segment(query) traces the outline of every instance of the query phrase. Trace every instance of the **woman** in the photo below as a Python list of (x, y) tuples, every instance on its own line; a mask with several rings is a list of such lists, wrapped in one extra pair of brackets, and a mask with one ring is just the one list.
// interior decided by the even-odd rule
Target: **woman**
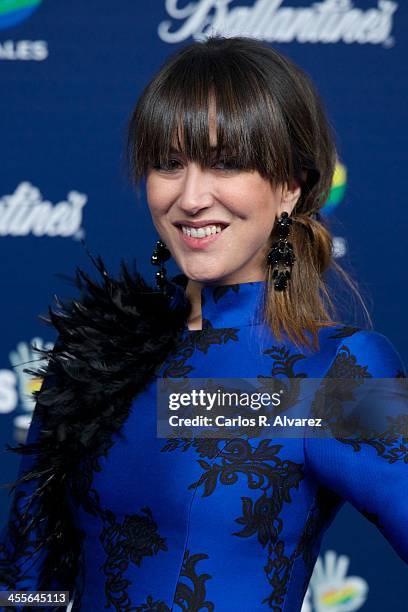
[[(95, 262), (103, 280), (100, 285), (78, 269), (76, 281), (82, 296), (49, 315), (58, 335), (37, 401), (27, 445), (15, 450), (24, 454), (10, 519), (1, 548), (3, 562), (2, 589), (68, 590), (73, 598), (72, 610), (265, 610), (299, 611), (324, 533), (345, 501), (349, 501), (379, 528), (404, 561), (408, 562), (408, 534), (402, 508), (406, 502), (406, 456), (398, 430), (384, 442), (357, 439), (351, 446), (344, 438), (319, 439), (305, 436), (284, 439), (243, 436), (231, 439), (182, 437), (164, 439), (156, 436), (156, 395), (158, 378), (248, 378), (279, 377), (283, 379), (384, 378), (405, 377), (404, 367), (395, 349), (381, 333), (337, 322), (324, 274), (334, 267), (331, 237), (318, 212), (328, 197), (336, 160), (335, 143), (321, 102), (308, 77), (287, 58), (258, 41), (242, 37), (230, 38), (215, 37), (189, 45), (170, 57), (140, 96), (129, 125), (129, 148), (132, 172), (137, 185), (145, 178), (149, 208), (160, 238), (151, 261), (159, 266), (156, 291), (123, 264), (121, 278), (113, 279), (99, 258)], [(171, 253), (182, 272), (168, 281), (164, 264)]]

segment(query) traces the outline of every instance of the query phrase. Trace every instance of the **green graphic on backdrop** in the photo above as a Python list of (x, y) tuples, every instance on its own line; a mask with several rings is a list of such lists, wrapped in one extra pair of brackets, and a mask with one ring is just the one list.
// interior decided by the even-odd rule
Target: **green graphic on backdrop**
[(0, 0), (0, 30), (8, 28), (13, 26), (28, 18), (38, 7), (41, 4), (42, 0)]

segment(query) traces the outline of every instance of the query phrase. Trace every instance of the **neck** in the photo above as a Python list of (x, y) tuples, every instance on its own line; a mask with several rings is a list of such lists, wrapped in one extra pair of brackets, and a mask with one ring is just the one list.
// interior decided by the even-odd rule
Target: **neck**
[(201, 296), (202, 288), (207, 285), (231, 285), (237, 283), (257, 282), (266, 280), (266, 276), (262, 274), (262, 276), (254, 274), (249, 278), (244, 277), (237, 280), (230, 281), (226, 280), (215, 280), (208, 283), (201, 282), (189, 279), (186, 287), (185, 292), (192, 306), (190, 314), (187, 323), (189, 330), (198, 330), (202, 329), (202, 315)]
[(187, 323), (189, 330), (202, 329), (201, 297), (201, 290), (205, 283), (203, 283), (196, 281), (190, 279), (187, 284), (186, 290), (186, 294), (192, 306), (190, 314)]

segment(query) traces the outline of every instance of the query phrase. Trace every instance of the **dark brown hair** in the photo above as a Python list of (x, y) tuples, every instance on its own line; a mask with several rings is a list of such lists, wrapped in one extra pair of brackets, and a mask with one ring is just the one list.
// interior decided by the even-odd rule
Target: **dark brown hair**
[[(323, 206), (329, 195), (337, 160), (335, 138), (322, 102), (310, 78), (297, 65), (274, 49), (258, 40), (247, 37), (226, 38), (218, 35), (188, 45), (170, 56), (141, 94), (130, 120), (128, 132), (128, 157), (132, 176), (137, 188), (151, 166), (167, 163), (176, 135), (180, 148), (188, 158), (206, 167), (215, 162), (210, 145), (208, 120), (210, 103), (215, 100), (217, 140), (216, 159), (222, 152), (243, 168), (257, 170), (272, 186), (300, 184), (301, 194), (291, 216), (293, 221), (290, 239), (297, 257), (287, 289), (282, 292), (275, 291), (268, 266), (264, 315), (277, 339), (282, 340), (282, 331), (297, 345), (318, 346), (317, 334), (320, 327), (339, 325), (336, 308), (323, 274), (330, 268), (337, 272), (360, 302), (370, 323), (370, 317), (355, 282), (332, 258), (333, 242), (330, 231), (315, 213)], [(271, 243), (275, 238), (276, 224), (271, 230)], [(311, 332), (312, 343), (305, 332)]]

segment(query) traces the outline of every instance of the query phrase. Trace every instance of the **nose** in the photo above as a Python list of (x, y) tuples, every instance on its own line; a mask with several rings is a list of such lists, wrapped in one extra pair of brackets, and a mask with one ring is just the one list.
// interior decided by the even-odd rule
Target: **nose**
[(187, 215), (195, 215), (201, 209), (212, 207), (214, 201), (213, 190), (214, 184), (209, 172), (201, 168), (197, 163), (189, 162), (186, 167), (181, 186), (179, 198), (179, 207), (182, 212)]

